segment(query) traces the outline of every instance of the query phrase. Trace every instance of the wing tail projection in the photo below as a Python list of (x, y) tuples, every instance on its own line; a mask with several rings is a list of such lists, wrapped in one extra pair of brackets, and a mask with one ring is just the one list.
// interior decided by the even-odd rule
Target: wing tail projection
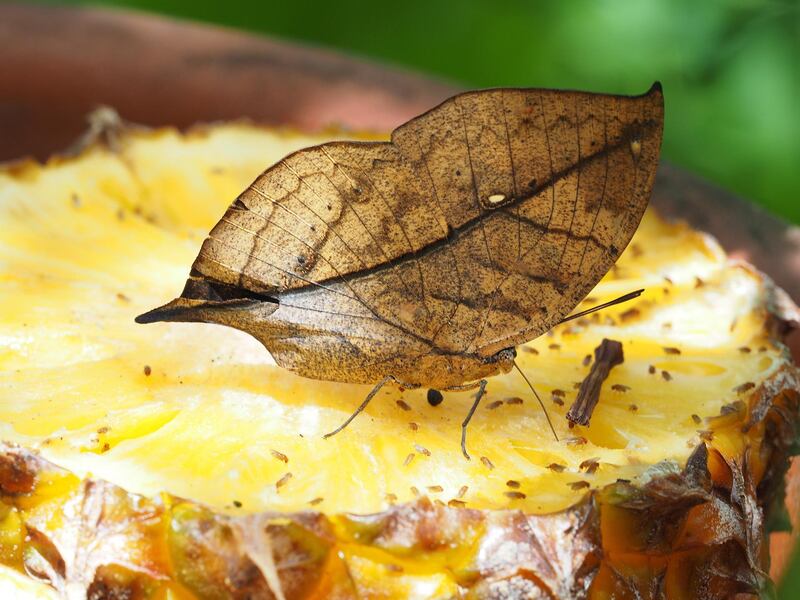
[(244, 312), (256, 310), (262, 319), (276, 311), (279, 305), (275, 298), (246, 292), (237, 288), (213, 283), (203, 279), (191, 277), (187, 282), (181, 296), (160, 307), (155, 308), (136, 317), (135, 321), (140, 324), (147, 324), (157, 322), (202, 322), (232, 325), (239, 322), (238, 316)]

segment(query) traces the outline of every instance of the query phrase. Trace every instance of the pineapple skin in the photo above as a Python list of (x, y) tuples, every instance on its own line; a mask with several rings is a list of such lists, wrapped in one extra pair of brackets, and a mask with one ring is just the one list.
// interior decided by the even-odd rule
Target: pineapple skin
[[(569, 507), (537, 515), (525, 510), (463, 507), (456, 498), (448, 504), (423, 497), (368, 515), (322, 512), (258, 512), (243, 516), (166, 493), (155, 496), (134, 494), (102, 479), (79, 476), (44, 459), (38, 451), (10, 444), (0, 445), (0, 563), (43, 583), (63, 597), (114, 598), (628, 598), (726, 598), (735, 594), (766, 595), (770, 593), (763, 515), (785, 470), (787, 453), (795, 434), (800, 399), (798, 373), (787, 356), (785, 364), (704, 425), (702, 438), (681, 470), (673, 461), (655, 464), (633, 481), (621, 480), (589, 490), (576, 489)], [(218, 209), (205, 203), (190, 212), (168, 195), (147, 205), (128, 207), (138, 215), (189, 238), (216, 214)], [(779, 346), (782, 330), (798, 316), (766, 279), (765, 338)], [(146, 157), (139, 156), (139, 179), (129, 186), (146, 185)], [(37, 166), (21, 164), (7, 171), (23, 179)], [(218, 193), (229, 200), (237, 187), (220, 181)], [(165, 167), (149, 169), (154, 179), (169, 177)]]

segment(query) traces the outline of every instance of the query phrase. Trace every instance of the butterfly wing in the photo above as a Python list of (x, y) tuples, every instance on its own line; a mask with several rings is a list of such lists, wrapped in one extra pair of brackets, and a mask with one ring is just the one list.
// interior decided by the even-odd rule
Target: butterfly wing
[(663, 128), (663, 96), (657, 84), (644, 96), (628, 97), (542, 90), (498, 90), (466, 94), (397, 130), (392, 140), (407, 156), (426, 167), (417, 169), (430, 174), (437, 201), (458, 237), (452, 252), (458, 255), (463, 286), (457, 298), (459, 315), (438, 332), (438, 343), (487, 356), (541, 335), (574, 309), (616, 261), (637, 228), (649, 200), (656, 173)]
[[(280, 336), (294, 341), (275, 355), (278, 362), (302, 364), (304, 349), (325, 339), (325, 353), (347, 347), (352, 363), (368, 367), (431, 353), (487, 356), (540, 335), (569, 313), (608, 270), (632, 237), (647, 204), (655, 175), (663, 124), (663, 101), (659, 85), (645, 95), (633, 97), (528, 89), (485, 90), (458, 95), (395, 130), (390, 143), (335, 142), (298, 151), (271, 167), (237, 198), (206, 239), (193, 267), (183, 298), (210, 299), (207, 289), (224, 297), (268, 297), (279, 306), (269, 310), (269, 319), (286, 329)], [(226, 317), (225, 323), (255, 334), (261, 324)]]

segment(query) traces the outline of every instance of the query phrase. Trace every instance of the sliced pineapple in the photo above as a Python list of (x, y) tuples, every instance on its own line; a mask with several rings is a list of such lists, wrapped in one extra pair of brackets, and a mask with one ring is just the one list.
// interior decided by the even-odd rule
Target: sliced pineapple
[[(47, 460), (7, 446), (4, 457), (24, 456), (38, 483), (23, 492), (8, 491), (0, 470), (0, 493), (7, 505), (1, 562), (30, 571), (58, 587), (125, 586), (175, 597), (237, 597), (236, 587), (269, 594), (272, 555), (288, 597), (422, 597), (522, 597), (538, 587), (558, 596), (631, 597), (659, 578), (673, 591), (695, 584), (714, 563), (719, 595), (764, 586), (756, 487), (779, 475), (797, 409), (798, 376), (777, 327), (797, 316), (778, 290), (749, 266), (729, 261), (714, 239), (648, 213), (625, 254), (579, 308), (584, 309), (643, 286), (641, 298), (561, 326), (520, 349), (518, 361), (544, 399), (560, 439), (553, 440), (544, 415), (518, 373), (494, 378), (468, 432), (473, 461), (465, 461), (459, 449), (460, 425), (473, 397), (451, 392), (437, 408), (427, 405), (424, 391), (383, 390), (360, 417), (336, 437), (323, 440), (363, 399), (370, 387), (307, 380), (275, 367), (264, 348), (242, 332), (210, 325), (184, 324), (135, 325), (132, 317), (175, 296), (208, 230), (231, 201), (261, 170), (293, 150), (322, 140), (242, 125), (224, 125), (181, 135), (171, 130), (124, 133), (115, 153), (96, 145), (75, 159), (13, 165), (0, 175), (0, 436)], [(570, 429), (564, 416), (590, 366), (592, 351), (604, 337), (622, 341), (626, 361), (611, 371), (589, 426)], [(89, 498), (118, 512), (120, 526), (113, 553), (103, 527), (81, 531), (108, 552), (105, 561), (76, 567), (68, 529)], [(272, 554), (241, 532), (262, 531), (269, 523)], [(707, 522), (730, 526), (729, 539), (717, 539), (702, 529)], [(50, 577), (44, 566), (56, 555), (67, 562), (66, 573)], [(132, 525), (145, 514), (155, 523), (146, 533)], [(31, 540), (13, 541), (26, 528), (39, 532)], [(304, 567), (289, 568), (294, 551)], [(289, 515), (312, 510), (326, 516)]]
[(46, 584), (35, 581), (16, 570), (4, 565), (0, 565), (0, 597), (5, 598), (25, 600), (56, 600), (58, 596), (55, 590)]

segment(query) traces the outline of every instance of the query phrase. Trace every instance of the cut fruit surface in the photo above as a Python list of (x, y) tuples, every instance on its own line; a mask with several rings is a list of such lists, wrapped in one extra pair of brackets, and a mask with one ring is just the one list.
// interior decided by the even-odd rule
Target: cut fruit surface
[[(519, 349), (517, 361), (543, 399), (560, 439), (553, 439), (544, 415), (518, 372), (490, 379), (487, 395), (470, 423), (467, 445), (474, 460), (464, 460), (459, 447), (460, 425), (472, 401), (472, 393), (447, 393), (441, 405), (429, 406), (425, 392), (385, 388), (347, 429), (327, 440), (321, 436), (339, 425), (363, 399), (371, 387), (306, 380), (275, 366), (263, 346), (241, 332), (213, 325), (181, 324), (136, 325), (133, 317), (176, 296), (205, 235), (237, 194), (266, 167), (292, 150), (322, 140), (237, 124), (201, 129), (182, 136), (171, 130), (125, 133), (116, 152), (94, 146), (75, 159), (55, 159), (46, 166), (23, 162), (0, 172), (0, 436), (77, 475), (106, 480), (130, 492), (153, 497), (165, 492), (237, 517), (263, 512), (318, 511), (328, 516), (374, 513), (427, 496), (434, 502), (481, 510), (518, 509), (531, 516), (566, 510), (608, 486), (642, 486), (658, 476), (680, 473), (698, 446), (708, 446), (713, 481), (736, 478), (726, 465), (743, 465), (755, 486), (773, 469), (775, 443), (763, 419), (773, 402), (783, 402), (787, 423), (793, 423), (795, 406), (785, 397), (798, 389), (797, 373), (779, 336), (778, 324), (796, 316), (776, 308), (782, 297), (763, 276), (744, 264), (730, 262), (714, 240), (679, 223), (667, 223), (650, 211), (622, 258), (577, 310), (585, 309), (641, 287), (646, 290), (638, 299), (562, 325)], [(589, 426), (569, 428), (565, 415), (589, 369), (593, 351), (605, 337), (622, 342), (625, 359), (606, 380)], [(400, 589), (411, 572), (421, 597), (449, 597), (469, 580), (434, 563), (425, 573), (410, 556), (392, 581)], [(347, 564), (353, 581), (388, 559), (375, 550), (360, 549)], [(617, 581), (606, 567), (595, 581)]]
[[(663, 458), (684, 463), (707, 419), (741, 398), (737, 387), (771, 378), (785, 362), (785, 349), (772, 343), (765, 328), (765, 289), (761, 277), (745, 267), (728, 264), (721, 249), (706, 236), (648, 214), (627, 252), (580, 309), (644, 287), (639, 299), (566, 325), (520, 349), (518, 362), (545, 400), (561, 439), (555, 442), (540, 409), (518, 373), (494, 378), (469, 430), (470, 463), (459, 456), (460, 426), (473, 395), (450, 392), (439, 407), (428, 406), (424, 391), (382, 390), (362, 416), (336, 437), (323, 440), (360, 402), (371, 388), (306, 380), (273, 366), (264, 347), (240, 332), (211, 325), (171, 324), (136, 326), (132, 317), (172, 296), (181, 287), (200, 240), (229, 202), (264, 166), (311, 140), (232, 126), (194, 134), (183, 140), (170, 131), (131, 137), (119, 155), (95, 150), (84, 158), (42, 168), (31, 165), (6, 175), (0, 189), (3, 218), (3, 391), (0, 408), (4, 439), (43, 449), (44, 456), (81, 474), (93, 474), (145, 495), (166, 491), (226, 509), (239, 502), (244, 510), (302, 510), (313, 499), (324, 498), (315, 508), (328, 512), (372, 512), (388, 507), (387, 497), (403, 502), (414, 498), (413, 488), (447, 502), (468, 486), (461, 500), (476, 508), (516, 507), (544, 513), (569, 506), (576, 498), (569, 484), (585, 480), (593, 487), (635, 477)], [(612, 370), (589, 428), (568, 429), (564, 415), (589, 367), (583, 361), (605, 336), (623, 342), (626, 363)], [(507, 480), (519, 481), (524, 499), (507, 497)], [(579, 466), (592, 457), (601, 465), (591, 476)], [(274, 485), (289, 472), (293, 477), (279, 489)]]

